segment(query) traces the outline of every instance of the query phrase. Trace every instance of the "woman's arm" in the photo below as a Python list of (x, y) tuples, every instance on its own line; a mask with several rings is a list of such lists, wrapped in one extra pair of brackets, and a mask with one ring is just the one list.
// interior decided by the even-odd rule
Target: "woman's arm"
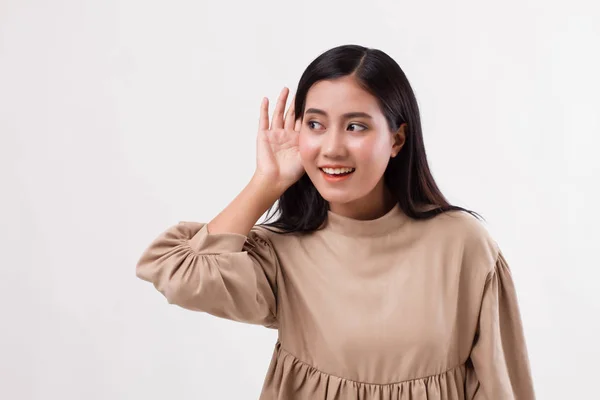
[(254, 175), (249, 183), (231, 203), (227, 207), (208, 223), (208, 229), (211, 234), (224, 233), (235, 233), (246, 235), (259, 219), (279, 197), (283, 194), (284, 190), (277, 187), (277, 185), (258, 175)]
[(276, 298), (276, 281), (279, 262), (266, 231), (253, 225), (278, 195), (277, 191), (268, 187), (260, 180), (254, 180), (209, 224), (194, 222), (182, 222), (171, 227), (157, 237), (142, 254), (136, 266), (136, 276), (154, 284), (155, 288), (164, 295), (168, 302), (192, 310), (205, 312), (228, 319), (272, 327), (276, 326), (277, 309)]
[(257, 168), (251, 181), (226, 208), (207, 224), (195, 222), (182, 222), (169, 228), (153, 241), (140, 258), (136, 267), (136, 274), (139, 278), (151, 282), (170, 302), (192, 310), (202, 311), (229, 319), (275, 327), (277, 318), (276, 287), (279, 261), (266, 230), (255, 225), (260, 216), (296, 181), (303, 175), (304, 171), (298, 152), (298, 134), (293, 103), (284, 117), (284, 110), (289, 89), (283, 88), (275, 108), (271, 126), (268, 119), (268, 99), (264, 98), (261, 104), (257, 142)]
[(479, 319), (477, 335), (470, 357), (472, 361), (479, 386), (474, 399), (523, 400), (533, 400), (535, 397), (523, 327), (514, 284), (509, 267), (501, 251), (499, 251), (494, 269), (490, 272), (486, 280)]

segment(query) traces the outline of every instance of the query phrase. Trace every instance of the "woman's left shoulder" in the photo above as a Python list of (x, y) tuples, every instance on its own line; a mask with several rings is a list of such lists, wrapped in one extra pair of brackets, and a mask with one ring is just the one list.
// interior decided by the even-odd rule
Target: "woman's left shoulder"
[(486, 225), (486, 223), (470, 213), (466, 211), (458, 210), (451, 210), (442, 213), (435, 217), (442, 228), (445, 228), (449, 230), (454, 234), (459, 234), (465, 238), (472, 239), (480, 239), (493, 240), (493, 239)]
[(453, 210), (442, 213), (434, 218), (435, 229), (461, 250), (464, 262), (468, 264), (474, 264), (486, 270), (493, 269), (495, 263), (498, 257), (499, 250), (499, 245), (490, 232), (484, 221), (465, 211), (459, 210)]

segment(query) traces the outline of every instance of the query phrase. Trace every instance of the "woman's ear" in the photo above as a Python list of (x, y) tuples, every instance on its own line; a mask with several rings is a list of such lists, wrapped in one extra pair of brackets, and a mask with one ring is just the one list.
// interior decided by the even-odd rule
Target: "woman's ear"
[(392, 145), (391, 156), (392, 158), (397, 156), (401, 149), (403, 147), (406, 140), (406, 136), (405, 131), (407, 124), (408, 123), (403, 123), (398, 130), (392, 136), (392, 141), (393, 139)]

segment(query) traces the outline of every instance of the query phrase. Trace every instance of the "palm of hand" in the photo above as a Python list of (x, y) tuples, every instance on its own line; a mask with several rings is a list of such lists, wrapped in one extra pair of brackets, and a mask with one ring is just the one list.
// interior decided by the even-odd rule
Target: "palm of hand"
[(284, 118), (283, 113), (287, 97), (288, 89), (284, 88), (281, 93), (274, 111), (273, 120), (269, 129), (268, 112), (268, 99), (264, 98), (261, 107), (261, 114), (257, 139), (257, 172), (278, 184), (288, 187), (300, 178), (305, 173), (299, 153), (299, 121), (295, 121), (294, 100)]

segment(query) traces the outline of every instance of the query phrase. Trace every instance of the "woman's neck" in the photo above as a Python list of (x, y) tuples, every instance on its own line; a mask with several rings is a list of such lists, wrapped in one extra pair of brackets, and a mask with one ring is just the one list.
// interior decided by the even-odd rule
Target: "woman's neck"
[(329, 210), (334, 213), (345, 217), (360, 220), (371, 220), (376, 219), (386, 214), (397, 204), (397, 200), (394, 195), (390, 192), (386, 185), (381, 182), (380, 188), (376, 187), (368, 196), (346, 203), (329, 203)]

